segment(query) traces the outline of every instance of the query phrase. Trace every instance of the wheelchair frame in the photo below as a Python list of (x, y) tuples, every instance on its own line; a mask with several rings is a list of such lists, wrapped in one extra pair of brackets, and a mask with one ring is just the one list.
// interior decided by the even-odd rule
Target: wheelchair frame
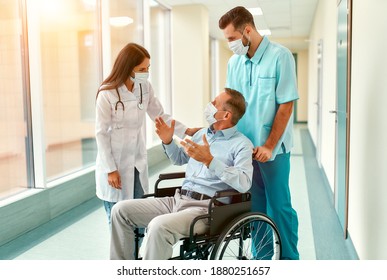
[[(211, 259), (228, 260), (232, 259), (243, 260), (270, 259), (276, 260), (281, 258), (281, 241), (279, 232), (274, 222), (267, 215), (257, 212), (251, 212), (251, 195), (249, 192), (245, 193), (240, 193), (234, 190), (218, 191), (210, 200), (208, 208), (208, 214), (198, 216), (192, 222), (190, 226), (190, 233), (189, 237), (181, 239), (180, 251), (179, 255), (170, 259), (190, 260), (188, 259), (200, 260)], [(158, 179), (155, 184), (155, 189), (153, 194), (144, 195), (144, 198), (149, 197), (154, 197), (173, 196), (177, 188), (181, 188), (181, 186), (167, 187), (159, 187), (160, 182), (167, 180), (185, 178), (185, 172), (160, 174)], [(209, 228), (207, 232), (199, 235), (194, 233), (194, 228), (198, 220), (208, 219)], [(139, 256), (140, 242), (144, 235), (135, 229), (135, 259), (141, 259)], [(228, 204), (219, 203), (219, 198), (228, 198), (231, 202)]]

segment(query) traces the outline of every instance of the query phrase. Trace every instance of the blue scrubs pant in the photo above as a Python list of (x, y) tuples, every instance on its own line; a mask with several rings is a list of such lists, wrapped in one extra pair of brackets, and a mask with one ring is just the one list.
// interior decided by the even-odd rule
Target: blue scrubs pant
[(274, 221), (278, 228), (282, 243), (282, 250), (281, 259), (299, 259), (299, 255), (297, 247), (298, 239), (298, 219), (296, 211), (292, 208), (290, 191), (289, 186), (290, 164), (290, 153), (284, 153), (276, 156), (275, 160), (263, 163), (257, 161), (253, 161), (254, 172), (253, 173), (253, 181), (251, 189), (252, 197), (252, 211), (265, 213)]

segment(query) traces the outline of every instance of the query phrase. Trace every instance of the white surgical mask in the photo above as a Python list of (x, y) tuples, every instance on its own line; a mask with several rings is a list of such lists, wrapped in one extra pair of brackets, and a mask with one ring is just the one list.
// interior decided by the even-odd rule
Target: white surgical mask
[(149, 77), (149, 72), (135, 72), (135, 76), (134, 78), (130, 76), (130, 79), (134, 82), (139, 84), (142, 83), (140, 84), (146, 83)]
[(204, 111), (204, 115), (206, 119), (210, 126), (217, 122), (217, 121), (214, 115), (218, 112), (218, 110), (210, 101), (205, 108)]
[(247, 45), (248, 46), (244, 46), (243, 42), (242, 41), (243, 35), (242, 33), (242, 38), (240, 39), (235, 40), (227, 43), (230, 49), (234, 54), (241, 55), (246, 55), (249, 49), (250, 45), (250, 39), (249, 41)]

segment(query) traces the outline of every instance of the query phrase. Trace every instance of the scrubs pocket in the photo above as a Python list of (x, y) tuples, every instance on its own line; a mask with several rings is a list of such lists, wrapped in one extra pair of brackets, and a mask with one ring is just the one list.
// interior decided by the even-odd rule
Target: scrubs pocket
[(273, 99), (274, 101), (275, 97), (275, 78), (261, 78), (261, 76), (258, 80), (258, 85), (259, 99)]

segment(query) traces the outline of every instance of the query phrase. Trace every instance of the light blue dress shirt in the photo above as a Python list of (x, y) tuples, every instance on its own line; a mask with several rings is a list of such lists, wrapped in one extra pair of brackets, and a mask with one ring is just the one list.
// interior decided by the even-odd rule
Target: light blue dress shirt
[(241, 133), (237, 131), (236, 126), (227, 129), (218, 131), (214, 131), (209, 128), (204, 128), (198, 131), (192, 138), (193, 142), (203, 145), (203, 134), (205, 134), (210, 147), (211, 154), (214, 157), (208, 168), (203, 164), (189, 157), (185, 152), (183, 147), (179, 147), (173, 140), (170, 145), (163, 145), (167, 155), (175, 165), (182, 165), (187, 163), (185, 180), (183, 181), (182, 188), (208, 195), (212, 197), (216, 191), (224, 190), (232, 188), (240, 192), (246, 192), (251, 188), (253, 170), (252, 161), (252, 154), (253, 146), (250, 140)]
[[(268, 38), (264, 37), (254, 55), (250, 60), (247, 56), (234, 55), (229, 59), (226, 87), (239, 91), (243, 94), (247, 103), (246, 113), (238, 123), (238, 130), (244, 134), (253, 142), (254, 146), (261, 146), (265, 144), (273, 125), (275, 115), (280, 104), (289, 102), (299, 99), (296, 82), (295, 65), (293, 55), (289, 50), (278, 44), (270, 42)], [(293, 113), (286, 128), (286, 129), (273, 151), (272, 161), (278, 153), (282, 153), (281, 145), (283, 142), (286, 153), (294, 146), (292, 133), (293, 125)]]

